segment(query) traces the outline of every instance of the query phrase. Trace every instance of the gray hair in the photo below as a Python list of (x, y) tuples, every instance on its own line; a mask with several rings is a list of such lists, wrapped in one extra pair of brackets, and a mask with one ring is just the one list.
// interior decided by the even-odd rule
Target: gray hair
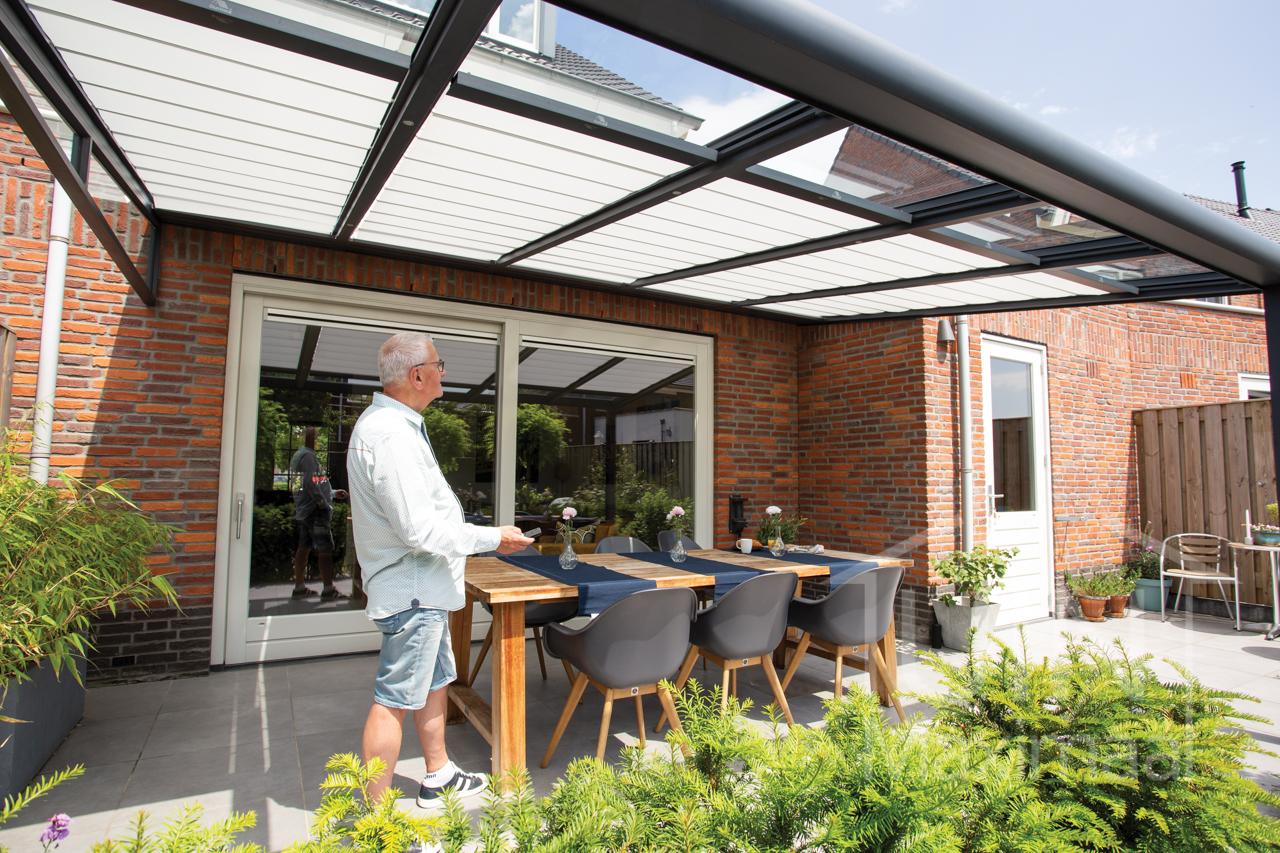
[(380, 379), (384, 387), (402, 382), (413, 367), (426, 360), (428, 353), (428, 346), (432, 344), (431, 336), (422, 332), (400, 332), (390, 337), (380, 348), (378, 356), (378, 366)]

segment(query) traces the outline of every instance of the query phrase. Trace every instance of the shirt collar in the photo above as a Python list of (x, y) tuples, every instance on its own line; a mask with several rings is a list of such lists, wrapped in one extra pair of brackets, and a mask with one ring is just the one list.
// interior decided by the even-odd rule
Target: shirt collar
[(422, 414), (392, 397), (381, 392), (374, 392), (371, 405), (384, 407), (392, 410), (403, 416), (416, 429), (421, 428), (423, 421)]

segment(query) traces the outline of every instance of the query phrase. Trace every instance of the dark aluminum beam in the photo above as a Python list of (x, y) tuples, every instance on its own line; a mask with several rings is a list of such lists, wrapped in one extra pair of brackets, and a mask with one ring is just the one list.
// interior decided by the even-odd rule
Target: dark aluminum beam
[(307, 325), (305, 329), (302, 344), (300, 349), (298, 365), (295, 372), (295, 383), (298, 388), (302, 388), (309, 379), (321, 330), (318, 325)]
[(92, 144), (93, 154), (102, 167), (138, 210), (155, 227), (154, 199), (59, 53), (46, 36), (28, 7), (20, 0), (0, 0), (0, 43), (50, 103), (59, 116), (70, 125), (74, 132), (87, 138)]
[(992, 302), (901, 311), (837, 316), (797, 320), (801, 325), (815, 325), (859, 321), (876, 321), (928, 317), (951, 316), (962, 314), (989, 314), (1071, 307), (1076, 307), (1196, 298), (1211, 296), (1226, 296), (1257, 293), (1257, 288), (1216, 273), (1198, 273), (1153, 279), (1140, 285), (1138, 294), (1108, 293), (1006, 302)]
[[(744, 307), (894, 290), (996, 278), (1162, 254), (1159, 250), (1125, 237), (1115, 237), (1029, 251), (1033, 262), (990, 268), (982, 268), (814, 290), (798, 294), (779, 294), (735, 303)], [(1137, 294), (1140, 288), (1131, 282), (1111, 280), (1098, 276), (1090, 278), (1089, 284), (1107, 292)]]
[(413, 141), (419, 128), (426, 120), (499, 5), (500, 0), (438, 0), (414, 51), (410, 66), (387, 111), (335, 225), (332, 236), (348, 241)]
[(663, 283), (841, 248), (908, 234), (927, 233), (941, 226), (1019, 207), (1033, 201), (1019, 192), (995, 185), (990, 185), (971, 190), (964, 190), (899, 209), (908, 216), (906, 220), (815, 238), (639, 279), (627, 286), (641, 288)]
[(709, 147), (717, 153), (715, 161), (693, 166), (669, 176), (508, 253), (498, 259), (498, 265), (508, 265), (544, 251), (725, 177), (735, 176), (756, 163), (834, 132), (845, 123), (809, 106), (792, 102), (715, 141)]
[(402, 80), (410, 65), (410, 58), (402, 53), (338, 34), (229, 0), (118, 0), (127, 5), (241, 38), (395, 81)]
[(643, 152), (676, 161), (688, 166), (699, 165), (714, 162), (717, 154), (713, 149), (608, 116), (466, 73), (461, 71), (447, 91), (450, 96)]
[[(480, 399), (484, 391), (488, 390), (494, 386), (498, 377), (496, 370), (473, 389), (469, 394), (465, 401), (474, 401)], [(522, 363), (537, 351), (537, 347), (523, 347), (518, 354), (518, 364)]]
[(0, 98), (46, 164), (56, 181), (61, 185), (120, 271), (143, 302), (150, 306), (156, 303), (155, 294), (139, 271), (115, 232), (39, 111), (7, 57), (0, 56)]
[(851, 215), (863, 217), (877, 223), (910, 222), (911, 215), (892, 207), (858, 197), (842, 191), (793, 176), (762, 165), (750, 166), (736, 178), (740, 181)]
[(690, 366), (659, 380), (635, 393), (624, 398), (613, 405), (610, 411), (614, 413), (620, 412), (628, 406), (643, 399), (647, 396), (694, 373), (694, 367)]
[[(1268, 371), (1270, 391), (1271, 437), (1272, 441), (1273, 459), (1280, 460), (1280, 288), (1272, 288), (1263, 290), (1264, 318), (1266, 334)], [(1272, 471), (1280, 470), (1280, 465), (1273, 464)], [(1278, 484), (1273, 481), (1272, 488)], [(1270, 631), (1267, 636), (1272, 637)]]
[(814, 5), (763, 0), (648, 0), (644, 3), (619, 3), (614, 0), (561, 0), (562, 7), (712, 65), (882, 133), (1162, 249), (1256, 286), (1280, 286), (1280, 245), (1235, 224), (996, 100), (959, 82)]
[(624, 361), (623, 357), (615, 357), (608, 360), (542, 401), (545, 404), (550, 405), (571, 392), (580, 388), (588, 382), (611, 369)]

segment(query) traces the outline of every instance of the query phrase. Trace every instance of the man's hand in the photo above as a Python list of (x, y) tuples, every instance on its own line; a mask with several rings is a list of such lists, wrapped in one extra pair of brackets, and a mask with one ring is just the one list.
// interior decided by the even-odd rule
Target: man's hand
[(503, 537), (496, 551), (503, 554), (511, 554), (533, 544), (534, 540), (524, 535), (520, 528), (513, 526), (502, 526), (497, 528)]
[(333, 493), (333, 497), (337, 500), (346, 500), (349, 496), (347, 490), (343, 489), (336, 489)]

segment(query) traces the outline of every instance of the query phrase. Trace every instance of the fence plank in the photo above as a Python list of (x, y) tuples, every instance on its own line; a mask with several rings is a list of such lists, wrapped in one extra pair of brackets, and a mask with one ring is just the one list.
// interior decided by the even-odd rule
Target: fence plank
[(1160, 454), (1158, 423), (1158, 413), (1152, 409), (1138, 413), (1138, 421), (1140, 425), (1139, 446), (1142, 461), (1140, 490), (1143, 504), (1143, 516), (1152, 524), (1152, 536), (1160, 540), (1165, 536), (1161, 495)]
[(0, 430), (8, 428), (12, 398), (12, 382), (15, 368), (16, 336), (6, 325), (0, 322)]
[[(1252, 467), (1250, 475), (1254, 521), (1267, 521), (1266, 505), (1277, 500), (1276, 493), (1276, 467), (1271, 445), (1271, 413), (1269, 401), (1259, 401), (1246, 405), (1251, 447), (1249, 457)], [(1258, 602), (1271, 603), (1271, 592), (1269, 555), (1256, 553), (1251, 555)]]
[(1183, 493), (1182, 458), (1177, 409), (1165, 409), (1159, 411), (1160, 442), (1162, 473), (1162, 493), (1164, 500), (1163, 512), (1165, 529), (1171, 533), (1186, 531), (1183, 508)]
[(1184, 487), (1185, 531), (1193, 532), (1206, 530), (1204, 469), (1202, 456), (1201, 413), (1198, 408), (1181, 409), (1183, 432), (1182, 457), (1183, 461)]
[[(1235, 541), (1242, 541), (1245, 534), (1244, 527), (1245, 513), (1250, 507), (1251, 485), (1249, 481), (1248, 432), (1246, 427), (1244, 403), (1232, 403), (1224, 406), (1224, 445), (1226, 449), (1226, 462), (1228, 525), (1227, 537)], [(1241, 571), (1248, 574), (1247, 582), (1241, 585), (1250, 592), (1248, 598), (1256, 598), (1255, 572), (1251, 561), (1245, 561), (1241, 567)]]
[(1226, 495), (1226, 467), (1222, 423), (1222, 406), (1210, 405), (1203, 408), (1203, 425), (1202, 433), (1204, 454), (1207, 531), (1216, 535), (1229, 537)]

